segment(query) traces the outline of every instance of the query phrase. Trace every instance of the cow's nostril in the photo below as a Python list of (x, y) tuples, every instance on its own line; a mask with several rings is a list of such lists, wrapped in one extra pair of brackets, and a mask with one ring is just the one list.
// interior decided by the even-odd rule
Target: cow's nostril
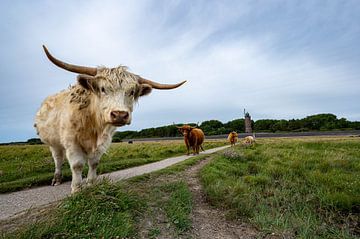
[(124, 112), (122, 116), (124, 118), (122, 119), (126, 119), (125, 120), (129, 118), (129, 113), (128, 112)]
[(110, 116), (111, 114), (111, 119), (114, 120), (117, 118), (117, 115), (114, 111), (112, 112), (111, 112)]

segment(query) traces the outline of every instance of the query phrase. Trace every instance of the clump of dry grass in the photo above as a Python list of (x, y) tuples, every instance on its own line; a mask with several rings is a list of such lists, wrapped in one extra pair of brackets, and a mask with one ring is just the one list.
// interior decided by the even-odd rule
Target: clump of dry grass
[(246, 160), (243, 154), (239, 151), (237, 151), (231, 148), (232, 149), (228, 149), (223, 152), (223, 156), (228, 159), (233, 160), (238, 160), (242, 161)]

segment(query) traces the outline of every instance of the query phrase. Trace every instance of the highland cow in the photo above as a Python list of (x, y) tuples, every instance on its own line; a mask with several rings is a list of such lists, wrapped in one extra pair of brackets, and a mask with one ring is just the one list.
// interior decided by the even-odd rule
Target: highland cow
[(188, 125), (184, 125), (181, 127), (177, 127), (182, 134), (183, 134), (186, 147), (187, 147), (187, 155), (191, 154), (190, 153), (190, 148), (192, 148), (194, 156), (196, 154), (199, 154), (200, 148), (204, 151), (204, 150), (201, 145), (204, 141), (205, 136), (204, 135), (203, 131), (201, 129), (197, 128)]
[(238, 134), (234, 131), (233, 131), (229, 133), (228, 138), (227, 138), (231, 145), (231, 146), (235, 146), (236, 143), (238, 139)]
[(87, 161), (89, 168), (86, 181), (90, 184), (96, 179), (97, 175), (96, 170), (101, 157), (111, 144), (113, 134), (117, 128), (131, 123), (134, 102), (136, 102), (141, 96), (148, 95), (152, 89), (173, 89), (182, 85), (186, 81), (176, 84), (161, 84), (143, 78), (138, 75), (129, 72), (125, 66), (121, 66), (113, 68), (100, 67), (94, 68), (74, 65), (66, 63), (57, 59), (51, 55), (45, 46), (43, 46), (45, 52), (49, 60), (57, 66), (71, 72), (78, 73), (77, 80), (77, 84), (52, 96), (47, 97), (42, 104), (36, 115), (35, 122), (35, 127), (39, 136), (44, 143), (49, 145), (55, 164), (55, 171), (52, 185), (57, 185), (61, 183), (61, 168), (65, 159), (68, 159), (72, 173), (72, 179), (71, 188), (72, 194), (81, 188), (82, 178), (82, 172), (85, 162)]

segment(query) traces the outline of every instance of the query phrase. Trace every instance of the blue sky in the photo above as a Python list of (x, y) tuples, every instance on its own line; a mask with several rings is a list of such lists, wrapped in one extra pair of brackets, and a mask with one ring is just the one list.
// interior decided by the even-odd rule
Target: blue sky
[(24, 140), (36, 136), (33, 126), (34, 116), (44, 98), (75, 83), (76, 75), (57, 68), (47, 60), (40, 45), (45, 44), (53, 54), (62, 60), (81, 65), (114, 67), (120, 65), (127, 65), (131, 71), (153, 80), (166, 83), (171, 83), (185, 80), (189, 81), (182, 87), (172, 91), (156, 91), (140, 100), (134, 110), (132, 124), (118, 130), (135, 130), (182, 122), (200, 122), (211, 119), (218, 119), (224, 122), (242, 117), (243, 108), (247, 109), (255, 120), (265, 118), (285, 119), (300, 118), (319, 113), (332, 113), (350, 120), (360, 120), (359, 94), (360, 90), (360, 5), (358, 1), (198, 1), (30, 1), (0, 1), (0, 37), (1, 43), (0, 66), (1, 80), (0, 97), (0, 142)]

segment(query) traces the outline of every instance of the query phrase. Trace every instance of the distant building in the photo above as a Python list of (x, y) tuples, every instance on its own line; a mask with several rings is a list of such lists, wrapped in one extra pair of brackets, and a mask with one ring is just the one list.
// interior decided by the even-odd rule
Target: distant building
[(247, 111), (246, 113), (244, 108), (245, 127), (245, 133), (252, 133), (252, 129), (251, 118), (250, 114)]

